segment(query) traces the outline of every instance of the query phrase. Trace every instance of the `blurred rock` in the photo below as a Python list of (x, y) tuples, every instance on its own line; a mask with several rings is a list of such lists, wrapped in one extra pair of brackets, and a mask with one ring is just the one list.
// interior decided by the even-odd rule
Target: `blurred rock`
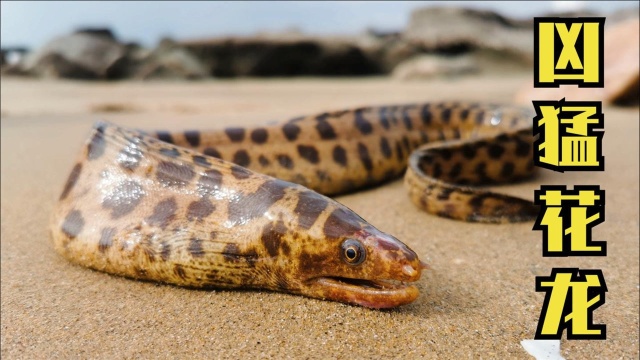
[(106, 36), (102, 33), (97, 35), (88, 33), (77, 33), (56, 38), (26, 58), (21, 70), (39, 76), (58, 78), (85, 79), (116, 79), (124, 77), (127, 72), (127, 61), (126, 56), (127, 52), (125, 46)]
[(401, 63), (393, 70), (392, 77), (401, 80), (410, 80), (427, 79), (437, 77), (454, 77), (472, 73), (476, 73), (480, 70), (472, 57), (468, 55), (457, 56), (453, 57), (438, 55), (420, 55), (411, 58)]
[(1, 64), (0, 65), (0, 74), (4, 75), (23, 76), (29, 75), (24, 71), (22, 69), (22, 64), (27, 53), (29, 53), (29, 49), (25, 47), (13, 46), (15, 47), (5, 47), (0, 49)]
[[(586, 9), (575, 9), (577, 10), (555, 11), (547, 12), (538, 16), (541, 17), (560, 17), (567, 18), (588, 17), (592, 17), (603, 16), (596, 12)], [(533, 18), (527, 18), (526, 22), (530, 23), (533, 27)]]
[(139, 49), (131, 50), (138, 52), (136, 57), (141, 59), (141, 63), (135, 71), (133, 77), (144, 80), (153, 79), (201, 79), (209, 76), (207, 69), (199, 59), (184, 47), (169, 39), (163, 39), (154, 51), (145, 53)]
[(367, 75), (380, 73), (375, 61), (369, 58), (362, 49), (352, 41), (342, 39), (310, 37), (298, 34), (292, 34), (286, 37), (275, 37), (271, 35), (242, 38), (236, 37), (219, 38), (209, 40), (180, 42), (184, 47), (199, 58), (206, 66), (210, 75), (217, 77), (260, 76), (264, 77), (283, 76), (326, 76), (349, 75)]
[(82, 34), (91, 35), (96, 37), (100, 37), (106, 39), (106, 40), (117, 41), (117, 40), (114, 34), (110, 29), (106, 28), (101, 28), (86, 27), (82, 28), (78, 28), (74, 33), (78, 34)]
[(5, 65), (0, 68), (0, 75), (5, 76), (19, 76), (24, 77), (33, 75), (23, 70), (20, 66), (12, 65)]
[(606, 16), (606, 25), (613, 25), (617, 23), (636, 18), (638, 18), (640, 9), (639, 7), (634, 7), (636, 8), (631, 8), (621, 9), (614, 12)]
[(606, 100), (616, 104), (625, 105), (637, 105), (639, 102), (640, 50), (640, 20), (636, 18), (617, 23), (606, 31), (604, 40), (605, 62), (605, 86), (604, 88)]
[(515, 59), (531, 64), (533, 59), (533, 49), (532, 45), (533, 33), (532, 24), (509, 19), (494, 12), (456, 7), (430, 7), (417, 10), (412, 13), (408, 27), (403, 36), (405, 40), (423, 48), (424, 51), (450, 55), (465, 53), (477, 49), (488, 49), (508, 53)]
[(639, 87), (640, 65), (638, 61), (640, 57), (640, 21), (637, 16), (633, 18), (610, 25), (605, 22), (604, 53), (604, 88), (580, 88), (576, 85), (565, 85), (558, 88), (533, 88), (533, 78), (527, 82), (516, 95), (516, 102), (530, 105), (532, 100), (559, 100), (563, 98), (574, 101), (580, 100), (601, 101), (611, 104), (624, 105), (639, 105)]
[(86, 67), (82, 64), (68, 60), (66, 57), (55, 52), (51, 52), (39, 57), (36, 66), (27, 72), (34, 73), (38, 76), (46, 78), (84, 79), (84, 80), (105, 78), (92, 69)]
[(415, 55), (396, 66), (392, 73), (393, 77), (400, 80), (404, 80), (425, 79), (439, 77), (452, 77), (467, 76), (477, 74), (493, 74), (503, 76), (507, 74), (523, 73), (530, 70), (530, 66), (524, 64), (516, 57), (512, 54), (506, 54), (502, 52), (488, 49), (483, 49), (452, 56), (448, 55), (428, 54)]

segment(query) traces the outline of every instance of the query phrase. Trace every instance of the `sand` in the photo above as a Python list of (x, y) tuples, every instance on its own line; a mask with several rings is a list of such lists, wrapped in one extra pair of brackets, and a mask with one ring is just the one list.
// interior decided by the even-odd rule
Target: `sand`
[(532, 199), (534, 190), (542, 184), (599, 184), (606, 190), (606, 221), (594, 228), (594, 239), (608, 241), (608, 257), (546, 258), (541, 257), (542, 232), (531, 231), (532, 223), (505, 225), (481, 225), (457, 222), (422, 213), (412, 206), (400, 181), (337, 198), (379, 228), (400, 238), (433, 267), (418, 282), (421, 294), (415, 303), (393, 310), (379, 311), (285, 294), (261, 291), (199, 291), (120, 278), (72, 265), (54, 251), (47, 230), (49, 214), (93, 121), (103, 119), (132, 127), (182, 129), (253, 123), (348, 106), (429, 100), (508, 101), (529, 75), (500, 79), (486, 77), (401, 83), (386, 79), (327, 79), (211, 81), (192, 83), (153, 82), (89, 83), (2, 78), (1, 247), (2, 334), (1, 351), (2, 358), (224, 358), (228, 357), (317, 358), (530, 358), (519, 341), (533, 338), (545, 294), (535, 292), (535, 276), (549, 275), (552, 267), (602, 268), (608, 288), (606, 303), (594, 313), (594, 322), (607, 324), (607, 341), (561, 341), (561, 353), (567, 358), (638, 358), (639, 256), (638, 109), (605, 108), (606, 130), (604, 141), (606, 172), (541, 172), (536, 178), (516, 184), (499, 187), (500, 191)]

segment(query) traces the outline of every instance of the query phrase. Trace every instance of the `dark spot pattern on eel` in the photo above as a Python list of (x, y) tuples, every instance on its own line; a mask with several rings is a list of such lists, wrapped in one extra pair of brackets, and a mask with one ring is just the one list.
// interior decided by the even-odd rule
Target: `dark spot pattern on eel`
[(198, 189), (201, 194), (211, 194), (217, 191), (220, 187), (222, 185), (223, 177), (222, 173), (218, 170), (214, 169), (211, 169), (204, 172), (200, 177), (197, 185)]
[(382, 153), (384, 157), (388, 159), (391, 158), (392, 154), (392, 151), (387, 138), (383, 136), (382, 135), (380, 142), (381, 153)]
[(161, 161), (158, 166), (156, 177), (164, 186), (181, 187), (185, 186), (195, 177), (195, 173), (189, 164), (179, 164), (168, 161)]
[(146, 218), (146, 220), (149, 224), (154, 226), (158, 226), (164, 229), (175, 218), (175, 214), (177, 210), (177, 203), (175, 197), (173, 197), (160, 201), (154, 208), (152, 215)]
[(174, 143), (174, 141), (170, 133), (165, 131), (159, 131), (155, 133), (157, 134), (156, 135), (159, 140), (169, 143)]
[(200, 200), (192, 202), (188, 207), (187, 212), (187, 219), (190, 221), (201, 221), (210, 215), (215, 211), (215, 205), (206, 197), (200, 198)]
[(174, 147), (170, 148), (166, 147), (160, 149), (159, 152), (164, 155), (171, 158), (176, 158), (180, 156), (180, 152)]
[(283, 238), (287, 232), (287, 228), (281, 219), (273, 223), (272, 221), (264, 226), (261, 237), (261, 241), (267, 251), (269, 255), (273, 257), (278, 255), (280, 249), (283, 243)]
[(120, 166), (124, 169), (129, 170), (133, 170), (137, 168), (141, 160), (143, 155), (141, 150), (136, 143), (130, 142), (126, 147), (121, 150), (118, 156), (118, 162)]
[(268, 133), (266, 129), (262, 128), (257, 128), (251, 132), (251, 139), (254, 143), (258, 144), (262, 144), (266, 142), (268, 139)]
[(285, 136), (289, 141), (295, 141), (301, 131), (300, 127), (292, 123), (288, 123), (284, 125), (282, 129)]
[(288, 186), (284, 181), (274, 180), (266, 181), (259, 186), (255, 192), (242, 195), (236, 200), (231, 201), (228, 205), (228, 213), (229, 221), (233, 223), (242, 223), (263, 216), (271, 207), (271, 206), (284, 197), (285, 190)]
[(333, 150), (333, 158), (335, 162), (343, 167), (347, 167), (347, 156), (346, 151), (342, 146), (338, 145), (336, 145)]
[(316, 125), (316, 128), (320, 136), (323, 140), (331, 140), (337, 138), (337, 136), (334, 129), (329, 122), (323, 119), (318, 121)]
[(280, 165), (284, 168), (288, 169), (292, 169), (294, 165), (293, 162), (292, 158), (285, 154), (278, 154), (276, 157), (277, 160)]
[(362, 228), (361, 223), (365, 221), (353, 213), (341, 208), (336, 208), (330, 215), (325, 222), (323, 229), (325, 235), (330, 238), (338, 238), (348, 236), (356, 233)]
[(373, 163), (371, 159), (369, 154), (368, 149), (365, 144), (359, 143), (358, 144), (358, 151), (359, 157), (363, 165), (368, 172), (372, 171), (373, 169)]
[(77, 237), (83, 229), (85, 224), (85, 221), (80, 211), (78, 210), (72, 210), (66, 217), (62, 225), (62, 232), (66, 234), (69, 238), (73, 239)]
[(306, 160), (313, 164), (317, 164), (320, 161), (318, 152), (315, 146), (299, 145), (298, 144), (297, 148), (299, 155)]
[(250, 177), (251, 177), (251, 172), (248, 170), (240, 166), (233, 165), (232, 167), (231, 165), (231, 172), (234, 177), (239, 180), (246, 179)]
[(298, 217), (298, 225), (302, 228), (308, 230), (316, 221), (320, 215), (324, 211), (328, 204), (327, 200), (323, 197), (312, 191), (303, 191), (298, 196), (298, 201), (294, 212)]
[(248, 167), (251, 162), (251, 160), (247, 151), (245, 150), (238, 150), (234, 155), (232, 161), (236, 164), (243, 167)]
[(98, 248), (100, 252), (104, 252), (110, 248), (113, 244), (113, 237), (115, 236), (117, 229), (113, 227), (109, 227), (102, 229), (101, 236), (101, 237), (98, 244)]
[(237, 128), (229, 128), (225, 129), (225, 131), (227, 135), (232, 142), (241, 142), (244, 140), (245, 134), (245, 129), (243, 128), (239, 128), (235, 127)]
[(268, 166), (270, 165), (270, 161), (263, 155), (261, 154), (258, 159), (259, 164), (264, 167)]
[(95, 128), (95, 132), (93, 136), (90, 140), (87, 146), (87, 156), (89, 160), (95, 160), (99, 158), (104, 154), (106, 143), (104, 136), (104, 129), (101, 125)]
[(198, 147), (200, 144), (200, 132), (196, 130), (192, 130), (190, 131), (185, 131), (184, 136), (188, 143), (193, 147)]
[(75, 185), (80, 175), (82, 169), (82, 165), (81, 163), (77, 163), (73, 168), (66, 182), (62, 193), (59, 199), (60, 200), (64, 200), (68, 195)]
[(206, 155), (217, 158), (222, 158), (220, 152), (214, 148), (209, 147), (204, 149), (203, 153)]
[(355, 120), (355, 125), (358, 130), (364, 135), (368, 135), (369, 134), (373, 131), (373, 127), (371, 123), (366, 119), (364, 118), (362, 109), (358, 109), (354, 112)]
[(125, 180), (119, 184), (106, 196), (102, 202), (102, 207), (111, 210), (111, 217), (114, 219), (120, 218), (130, 213), (138, 206), (145, 194), (142, 186), (136, 180)]
[(206, 159), (206, 157), (199, 155), (192, 155), (192, 160), (193, 158), (194, 163), (207, 167), (211, 167), (211, 163)]
[(194, 258), (198, 258), (204, 256), (205, 254), (203, 247), (203, 239), (193, 238), (189, 241), (188, 251)]

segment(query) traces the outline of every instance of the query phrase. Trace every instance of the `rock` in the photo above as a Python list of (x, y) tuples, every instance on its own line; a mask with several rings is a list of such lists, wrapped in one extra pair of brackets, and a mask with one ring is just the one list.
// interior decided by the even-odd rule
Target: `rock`
[(22, 70), (22, 64), (26, 55), (30, 51), (25, 47), (16, 46), (14, 47), (7, 47), (0, 49), (0, 73), (3, 75), (24, 76), (29, 74)]
[(479, 68), (470, 55), (466, 55), (451, 57), (439, 55), (430, 55), (426, 54), (417, 56), (405, 61), (400, 64), (393, 70), (392, 77), (401, 80), (410, 80), (425, 79), (437, 77), (453, 77), (478, 72)]
[(640, 55), (640, 21), (638, 17), (624, 21), (620, 21), (609, 27), (605, 22), (604, 51), (604, 88), (580, 88), (576, 85), (565, 85), (558, 88), (533, 88), (533, 73), (530, 80), (517, 92), (515, 100), (520, 103), (530, 105), (532, 100), (559, 100), (563, 98), (573, 101), (602, 101), (606, 103), (620, 105), (639, 105), (639, 85), (640, 66), (638, 62)]
[(136, 49), (138, 56), (142, 59), (140, 64), (135, 72), (134, 77), (140, 79), (201, 79), (209, 76), (207, 69), (199, 59), (188, 50), (173, 41), (168, 39), (163, 39), (155, 50), (145, 55), (140, 49)]
[(87, 27), (85, 28), (79, 28), (74, 32), (77, 34), (82, 34), (91, 35), (96, 37), (100, 37), (104, 39), (109, 40), (116, 42), (117, 42), (117, 40), (114, 34), (110, 29), (106, 28), (99, 28)]
[(39, 58), (35, 69), (29, 71), (31, 72), (35, 72), (38, 76), (46, 78), (56, 78), (79, 79), (83, 79), (87, 80), (100, 78), (94, 69), (90, 69), (81, 64), (70, 61), (65, 57), (55, 52), (51, 52), (46, 54)]
[(402, 63), (422, 54), (434, 54), (418, 44), (414, 42), (405, 41), (401, 37), (400, 39), (383, 41), (378, 48), (371, 51), (372, 55), (370, 55), (379, 65), (383, 73), (392, 73), (393, 70)]
[(624, 8), (611, 13), (606, 16), (606, 26), (612, 25), (632, 19), (638, 18), (639, 14), (640, 8), (637, 7), (633, 8)]
[(522, 62), (532, 63), (533, 57), (532, 41), (533, 37), (533, 27), (529, 24), (512, 20), (493, 12), (455, 7), (431, 7), (416, 10), (412, 13), (409, 24), (403, 35), (403, 39), (421, 45), (426, 52), (457, 54), (468, 52), (475, 49), (487, 49), (509, 53)]
[[(574, 10), (556, 10), (544, 13), (539, 17), (558, 17), (567, 18), (588, 17), (592, 17), (603, 16), (596, 12), (586, 9), (576, 9)], [(533, 18), (528, 18), (527, 20), (523, 20), (529, 23), (533, 26)]]
[(199, 58), (209, 70), (210, 74), (217, 77), (259, 76), (265, 77), (280, 76), (325, 76), (348, 75), (367, 75), (380, 73), (378, 66), (353, 40), (322, 38), (318, 38), (296, 34), (291, 34), (284, 38), (277, 38), (270, 36), (260, 36), (243, 38), (235, 37), (220, 38), (200, 41), (186, 41), (181, 43), (184, 47)]
[(639, 63), (640, 55), (640, 20), (636, 18), (617, 23), (606, 31), (604, 40), (605, 62), (605, 82), (604, 91), (606, 100), (616, 104), (625, 105), (639, 104), (639, 85), (640, 67)]
[(530, 67), (513, 58), (513, 55), (488, 49), (477, 50), (464, 54), (453, 56), (430, 54), (423, 54), (415, 56), (401, 63), (394, 69), (392, 74), (394, 78), (402, 80), (425, 79), (437, 77), (454, 77), (465, 76), (482, 73), (503, 76), (509, 73), (521, 73), (525, 71), (530, 71)]
[(56, 38), (26, 58), (22, 68), (26, 72), (40, 76), (79, 79), (116, 79), (124, 77), (126, 73), (128, 62), (126, 58), (127, 52), (125, 46), (107, 37), (103, 34), (97, 35), (85, 33), (76, 33)]

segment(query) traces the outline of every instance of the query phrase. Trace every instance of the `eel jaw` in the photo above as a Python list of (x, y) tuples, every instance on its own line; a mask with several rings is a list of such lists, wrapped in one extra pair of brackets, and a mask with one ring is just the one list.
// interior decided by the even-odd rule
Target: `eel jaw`
[(376, 309), (391, 308), (410, 303), (418, 297), (419, 293), (418, 288), (401, 281), (377, 279), (373, 280), (344, 278), (338, 277), (316, 277), (307, 281), (309, 287), (306, 291), (302, 291), (308, 296), (363, 306)]

